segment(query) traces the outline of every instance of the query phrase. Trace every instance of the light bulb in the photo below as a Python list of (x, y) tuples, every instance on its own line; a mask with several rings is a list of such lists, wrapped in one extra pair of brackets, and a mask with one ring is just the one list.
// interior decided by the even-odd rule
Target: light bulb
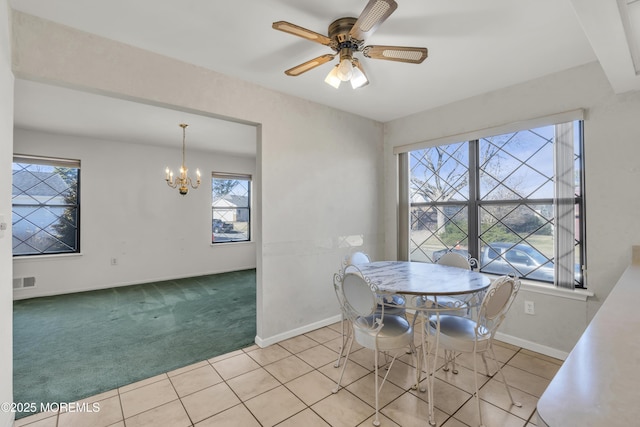
[(362, 70), (359, 66), (357, 66), (353, 68), (353, 75), (350, 82), (351, 82), (352, 88), (355, 89), (359, 88), (368, 84), (369, 82), (366, 76)]
[(335, 65), (325, 79), (325, 82), (335, 88), (338, 89), (341, 83), (341, 81), (337, 74), (338, 65)]
[(350, 59), (344, 57), (341, 61), (338, 67), (337, 72), (338, 77), (343, 81), (346, 81), (350, 80), (353, 74), (353, 66)]

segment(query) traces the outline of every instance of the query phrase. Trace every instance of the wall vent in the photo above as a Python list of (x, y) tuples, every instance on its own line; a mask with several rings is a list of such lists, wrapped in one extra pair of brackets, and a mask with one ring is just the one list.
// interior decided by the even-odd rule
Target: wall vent
[(35, 287), (35, 277), (22, 277), (20, 278), (14, 278), (13, 281), (13, 289), (16, 290), (18, 289), (33, 288)]

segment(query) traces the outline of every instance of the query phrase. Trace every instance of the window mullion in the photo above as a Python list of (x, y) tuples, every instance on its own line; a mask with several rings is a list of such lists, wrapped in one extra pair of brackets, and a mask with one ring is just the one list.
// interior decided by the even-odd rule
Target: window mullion
[(397, 258), (399, 260), (406, 261), (410, 260), (410, 240), (411, 226), (410, 209), (411, 205), (410, 194), (410, 161), (407, 153), (400, 153), (398, 156), (398, 175), (399, 179), (398, 200), (398, 235)]
[(479, 142), (477, 139), (469, 141), (469, 175), (468, 220), (468, 249), (471, 256), (479, 260), (479, 208), (479, 159)]

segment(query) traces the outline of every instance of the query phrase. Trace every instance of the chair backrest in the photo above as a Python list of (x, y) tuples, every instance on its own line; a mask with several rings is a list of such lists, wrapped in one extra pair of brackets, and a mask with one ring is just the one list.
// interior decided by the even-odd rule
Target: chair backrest
[(359, 265), (371, 262), (371, 261), (368, 255), (362, 252), (355, 252), (348, 256), (347, 259), (347, 265)]
[(476, 335), (480, 336), (493, 335), (504, 319), (514, 300), (520, 287), (520, 281), (516, 278), (512, 276), (501, 276), (492, 283), (485, 295), (481, 304), (478, 316), (476, 330)]
[(378, 304), (376, 292), (377, 292), (377, 287), (364, 277), (357, 267), (352, 266), (353, 270), (334, 274), (334, 287), (345, 318), (351, 321), (355, 321), (359, 318), (364, 318), (371, 317), (376, 311)]
[(372, 315), (377, 310), (377, 296), (373, 286), (358, 272), (347, 272), (344, 277), (342, 286), (346, 309), (351, 312), (351, 317), (366, 317)]
[(462, 255), (454, 252), (447, 252), (438, 259), (437, 264), (443, 265), (465, 269), (469, 270), (471, 269), (471, 265), (468, 259)]

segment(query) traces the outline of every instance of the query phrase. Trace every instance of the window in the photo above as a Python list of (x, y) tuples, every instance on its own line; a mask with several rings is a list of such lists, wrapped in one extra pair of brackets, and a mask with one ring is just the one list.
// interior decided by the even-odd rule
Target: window
[(14, 156), (12, 168), (12, 202), (13, 256), (78, 253), (80, 249), (79, 229), (80, 209), (79, 195), (80, 175), (80, 162), (76, 160), (57, 159), (27, 156)]
[(582, 120), (539, 127), (422, 149), (409, 152), (409, 206), (410, 214), (409, 259), (413, 261), (435, 262), (448, 250), (478, 259), (480, 271), (499, 275), (513, 273), (522, 278), (553, 283), (562, 287), (583, 287), (584, 243), (583, 186), (583, 133)]
[(251, 200), (251, 175), (241, 175), (212, 173), (212, 244), (231, 242), (250, 241)]

